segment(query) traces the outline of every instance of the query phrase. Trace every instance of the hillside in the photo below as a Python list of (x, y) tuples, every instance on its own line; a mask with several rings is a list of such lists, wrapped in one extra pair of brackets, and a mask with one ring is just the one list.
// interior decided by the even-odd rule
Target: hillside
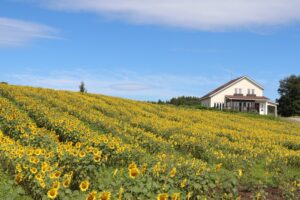
[(148, 103), (106, 96), (28, 87), (15, 86), (0, 84), (0, 153), (1, 168), (34, 199), (50, 198), (67, 199), (95, 199), (94, 197), (101, 199), (156, 199), (160, 200), (173, 199), (234, 199), (240, 196), (243, 199), (249, 199), (253, 197), (273, 199), (296, 199), (300, 197), (300, 124), (296, 123), (260, 117), (250, 117), (245, 115), (203, 110), (196, 110)]

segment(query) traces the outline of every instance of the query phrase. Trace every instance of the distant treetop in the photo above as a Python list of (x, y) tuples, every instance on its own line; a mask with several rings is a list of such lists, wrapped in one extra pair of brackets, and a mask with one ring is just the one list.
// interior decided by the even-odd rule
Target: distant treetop
[(82, 81), (79, 87), (79, 92), (83, 93), (87, 93), (87, 90), (86, 90), (84, 82)]

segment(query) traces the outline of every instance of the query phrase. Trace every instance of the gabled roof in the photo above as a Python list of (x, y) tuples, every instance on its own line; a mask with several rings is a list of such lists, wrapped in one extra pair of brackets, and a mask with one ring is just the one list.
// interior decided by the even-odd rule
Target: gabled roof
[(200, 99), (204, 99), (210, 97), (215, 94), (219, 92), (233, 84), (245, 78), (252, 82), (252, 83), (256, 85), (262, 89), (264, 88), (259, 84), (250, 78), (246, 76), (242, 76), (237, 78), (236, 78), (232, 80), (231, 80), (228, 82), (213, 90), (200, 98)]

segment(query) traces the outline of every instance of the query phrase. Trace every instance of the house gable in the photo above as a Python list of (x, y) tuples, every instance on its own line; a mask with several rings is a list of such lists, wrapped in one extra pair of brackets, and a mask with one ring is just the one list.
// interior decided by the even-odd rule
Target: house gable
[(264, 90), (262, 86), (252, 79), (246, 76), (243, 76), (239, 77), (228, 82), (224, 84), (200, 98), (202, 100), (212, 97), (221, 92), (233, 86), (239, 82), (242, 81), (246, 79), (246, 80), (254, 85), (258, 88), (263, 91)]
[(253, 83), (254, 82), (247, 78), (243, 78), (241, 79), (221, 90), (217, 92), (211, 96), (211, 105), (214, 105), (214, 103), (222, 103), (225, 101), (225, 97), (228, 95), (233, 95), (236, 93), (236, 89), (237, 89), (239, 93), (241, 88), (241, 93), (243, 96), (247, 96), (248, 92), (248, 89), (252, 90), (253, 89), (256, 96), (263, 96), (263, 89), (259, 86), (258, 85)]

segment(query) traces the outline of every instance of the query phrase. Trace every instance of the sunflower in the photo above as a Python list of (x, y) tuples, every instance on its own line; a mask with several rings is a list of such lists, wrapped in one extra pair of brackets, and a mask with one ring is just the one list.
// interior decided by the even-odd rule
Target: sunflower
[(62, 184), (64, 188), (68, 188), (70, 185), (71, 181), (68, 177), (66, 180), (64, 180)]
[(43, 177), (44, 176), (40, 173), (39, 173), (35, 175), (35, 177), (37, 180), (41, 180)]
[(175, 177), (176, 176), (176, 172), (177, 172), (175, 167), (173, 167), (170, 173), (170, 177)]
[(18, 173), (16, 177), (15, 178), (16, 183), (19, 184), (21, 181), (22, 183), (23, 178), (23, 174), (22, 173)]
[(41, 170), (43, 173), (47, 172), (48, 166), (42, 166)]
[(80, 186), (79, 186), (81, 191), (85, 191), (89, 188), (89, 184), (90, 184), (88, 180), (84, 180), (86, 181), (82, 181), (80, 184)]
[(22, 172), (22, 167), (20, 163), (17, 163), (16, 168), (17, 172), (20, 172), (18, 173)]
[(95, 162), (98, 162), (96, 163), (100, 162), (101, 158), (99, 155), (94, 155), (94, 158), (93, 158)]
[(59, 171), (55, 171), (50, 174), (50, 179), (55, 179), (60, 177), (61, 176), (61, 172)]
[(60, 187), (60, 182), (59, 181), (55, 181), (55, 183), (54, 181), (52, 187), (56, 189), (59, 189)]
[(35, 157), (34, 156), (30, 156), (29, 161), (31, 163), (35, 163)]
[(180, 200), (180, 193), (173, 193), (171, 199), (174, 200)]
[(77, 142), (75, 146), (75, 147), (79, 149), (81, 147), (81, 143), (79, 142)]
[(137, 177), (140, 173), (139, 169), (137, 168), (133, 168), (129, 169), (129, 177), (133, 179)]
[(41, 155), (42, 151), (41, 149), (36, 149), (35, 152), (36, 155)]
[(96, 200), (96, 198), (97, 192), (95, 191), (93, 191), (87, 195), (86, 200)]
[(51, 189), (47, 192), (47, 194), (48, 198), (53, 199), (55, 199), (57, 197), (58, 193), (57, 189), (53, 188)]
[(23, 167), (24, 169), (28, 169), (28, 164), (27, 163), (23, 163)]
[(104, 191), (99, 194), (99, 198), (97, 199), (102, 200), (110, 200), (111, 196), (111, 193), (107, 191)]
[(32, 174), (36, 174), (37, 172), (37, 168), (33, 167), (31, 167), (30, 170)]
[(147, 169), (147, 164), (144, 164), (141, 169), (141, 173), (144, 174), (145, 174), (145, 173)]
[(129, 170), (133, 168), (137, 168), (137, 166), (133, 161), (128, 167)]
[(42, 179), (38, 180), (38, 181), (41, 188), (45, 188), (46, 186), (46, 185), (43, 179)]
[(185, 179), (180, 183), (180, 187), (183, 188), (187, 185), (187, 179)]
[(80, 151), (79, 156), (81, 158), (85, 157), (86, 155), (87, 154), (83, 151)]
[(240, 169), (239, 168), (238, 173), (238, 174), (240, 178), (243, 174), (243, 171)]
[(220, 170), (222, 166), (222, 163), (220, 163), (216, 165), (215, 170), (216, 172)]
[(38, 164), (40, 161), (40, 159), (38, 158), (35, 159), (35, 164)]
[(157, 200), (168, 200), (168, 194), (166, 193), (162, 193), (157, 195)]

